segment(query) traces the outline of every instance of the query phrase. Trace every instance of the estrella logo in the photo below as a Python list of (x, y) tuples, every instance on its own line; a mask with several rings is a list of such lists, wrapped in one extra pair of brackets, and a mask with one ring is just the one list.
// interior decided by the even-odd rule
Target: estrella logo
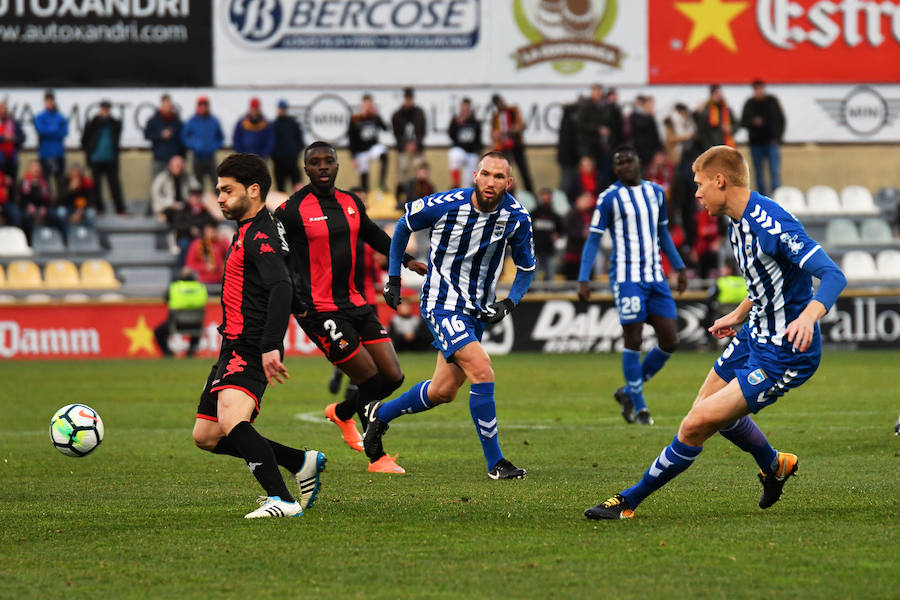
[(225, 377), (238, 373), (243, 372), (246, 365), (246, 361), (239, 355), (233, 350), (232, 356), (226, 368)]
[(574, 74), (582, 70), (585, 61), (597, 62), (617, 68), (621, 67), (622, 49), (602, 42), (615, 23), (618, 10), (617, 0), (540, 0), (536, 9), (527, 10), (525, 0), (513, 0), (513, 11), (516, 24), (530, 44), (516, 49), (513, 55), (518, 69), (526, 68), (544, 62), (550, 62), (555, 70), (563, 74)]

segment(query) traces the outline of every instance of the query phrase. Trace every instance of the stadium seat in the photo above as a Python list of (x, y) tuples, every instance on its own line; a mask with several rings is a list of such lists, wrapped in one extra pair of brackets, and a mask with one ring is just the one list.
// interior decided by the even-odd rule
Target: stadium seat
[(842, 212), (846, 213), (865, 214), (878, 214), (878, 209), (874, 202), (871, 192), (866, 187), (855, 185), (851, 185), (843, 188), (840, 195)]
[(807, 212), (806, 200), (802, 191), (796, 187), (788, 186), (781, 186), (773, 193), (773, 200), (794, 215), (803, 214)]
[(63, 259), (59, 259), (48, 262), (44, 269), (44, 284), (47, 289), (77, 289), (81, 287), (81, 283), (79, 273), (75, 264), (68, 260)]
[(0, 288), (2, 288), (6, 286), (6, 279), (5, 270), (1, 264), (0, 267)]
[(115, 289), (120, 287), (121, 283), (117, 280), (112, 266), (108, 261), (100, 259), (93, 259), (83, 262), (80, 269), (82, 287), (88, 289)]
[(563, 217), (569, 212), (571, 207), (568, 201), (568, 197), (562, 190), (554, 189), (552, 193), (551, 205), (558, 216)]
[(98, 233), (94, 229), (83, 226), (77, 226), (71, 230), (69, 237), (68, 244), (69, 250), (75, 254), (95, 254), (103, 252), (103, 248), (100, 241)]
[(29, 260), (18, 260), (10, 263), (7, 267), (7, 289), (38, 289), (43, 288), (43, 281), (41, 275), (40, 269), (37, 264)]
[(61, 232), (57, 229), (53, 227), (43, 226), (36, 226), (33, 231), (32, 236), (32, 248), (36, 254), (49, 255), (58, 255), (66, 253), (65, 243)]
[(875, 261), (871, 254), (865, 251), (858, 250), (854, 250), (846, 253), (843, 257), (841, 267), (844, 274), (848, 280), (872, 280), (878, 277), (876, 269)]
[(852, 220), (844, 218), (834, 218), (827, 223), (825, 240), (827, 244), (832, 246), (851, 245), (856, 245), (860, 243), (860, 235), (855, 223)]
[(514, 192), (513, 195), (516, 200), (530, 212), (531, 212), (536, 208), (537, 204), (535, 196), (530, 192), (523, 188)]
[(891, 250), (881, 250), (876, 257), (876, 269), (880, 278), (900, 281), (900, 251), (891, 249)]
[(841, 212), (841, 206), (838, 194), (833, 188), (823, 185), (817, 185), (809, 189), (806, 196), (808, 211), (812, 214), (835, 214)]
[(29, 246), (25, 235), (23, 231), (17, 227), (5, 226), (0, 227), (0, 256), (33, 256), (33, 251)]
[(885, 245), (894, 244), (894, 240), (892, 234), (889, 224), (884, 220), (880, 218), (871, 218), (863, 221), (860, 228), (860, 236), (863, 243), (877, 245)]

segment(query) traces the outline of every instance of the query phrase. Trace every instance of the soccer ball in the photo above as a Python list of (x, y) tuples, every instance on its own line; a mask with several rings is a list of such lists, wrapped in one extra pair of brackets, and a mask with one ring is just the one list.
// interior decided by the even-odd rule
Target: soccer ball
[(65, 455), (75, 457), (83, 457), (95, 450), (102, 441), (104, 433), (103, 423), (98, 413), (86, 405), (77, 403), (64, 406), (53, 415), (50, 425), (50, 437), (55, 448)]

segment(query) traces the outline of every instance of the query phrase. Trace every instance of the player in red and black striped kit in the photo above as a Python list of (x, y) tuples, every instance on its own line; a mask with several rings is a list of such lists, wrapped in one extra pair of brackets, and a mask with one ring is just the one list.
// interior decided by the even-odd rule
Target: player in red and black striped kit
[[(264, 199), (272, 182), (265, 162), (254, 154), (232, 154), (217, 167), (218, 202), (226, 218), (237, 220), (238, 228), (226, 257), (222, 296), (222, 323), (219, 330), (223, 337), (219, 357), (211, 371), (201, 396), (193, 432), (193, 440), (201, 449), (243, 458), (267, 494), (259, 508), (247, 514), (245, 518), (301, 516), (304, 509), (313, 504), (319, 488), (319, 474), (324, 469), (326, 458), (321, 452), (288, 447), (262, 437), (251, 424), (259, 412), (261, 399), (268, 383), (273, 379), (281, 383), (289, 376), (282, 362), (283, 342), (291, 309), (293, 290), (285, 259), (288, 248), (277, 223), (265, 206)], [(289, 492), (278, 468), (279, 464), (293, 473), (300, 490), (299, 503)]]
[[(386, 329), (379, 321), (375, 312), (358, 288), (355, 276), (358, 263), (364, 257), (359, 255), (358, 240), (362, 240), (386, 256), (390, 248), (390, 237), (367, 217), (362, 201), (353, 194), (334, 188), (339, 166), (335, 149), (325, 142), (313, 142), (304, 152), (304, 166), (310, 182), (275, 210), (275, 216), (283, 223), (290, 248), (290, 262), (298, 299), (305, 305), (305, 312), (295, 315), (301, 327), (333, 364), (339, 366), (359, 389), (359, 396), (326, 407), (325, 415), (340, 427), (344, 439), (353, 450), (362, 451), (362, 440), (353, 420), (354, 413), (362, 419), (362, 408), (369, 402), (384, 398), (401, 385), (404, 377)], [(382, 451), (370, 457), (369, 471), (403, 473), (403, 469)], [(426, 273), (426, 266), (407, 254), (403, 261), (407, 267), (421, 274)]]

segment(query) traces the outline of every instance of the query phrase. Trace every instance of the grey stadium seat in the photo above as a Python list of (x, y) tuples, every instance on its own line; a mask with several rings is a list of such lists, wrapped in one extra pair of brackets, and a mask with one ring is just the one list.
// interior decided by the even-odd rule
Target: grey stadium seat
[(68, 243), (70, 251), (76, 254), (95, 254), (102, 253), (104, 250), (100, 242), (99, 235), (94, 229), (83, 226), (77, 226), (70, 231)]
[(894, 187), (887, 187), (879, 189), (875, 197), (875, 202), (881, 211), (882, 215), (890, 222), (895, 222), (898, 214), (898, 207), (900, 207), (900, 188)]
[(36, 226), (33, 231), (32, 236), (32, 247), (37, 254), (66, 254), (66, 248), (62, 234), (58, 229), (52, 227), (42, 226)]
[(880, 218), (871, 218), (863, 221), (860, 230), (860, 235), (862, 243), (868, 244), (887, 245), (893, 244), (894, 242), (890, 226), (886, 221)]
[(848, 219), (842, 218), (834, 218), (828, 222), (826, 229), (826, 234), (825, 238), (828, 245), (837, 246), (856, 245), (860, 243), (860, 237), (859, 232), (854, 222)]

